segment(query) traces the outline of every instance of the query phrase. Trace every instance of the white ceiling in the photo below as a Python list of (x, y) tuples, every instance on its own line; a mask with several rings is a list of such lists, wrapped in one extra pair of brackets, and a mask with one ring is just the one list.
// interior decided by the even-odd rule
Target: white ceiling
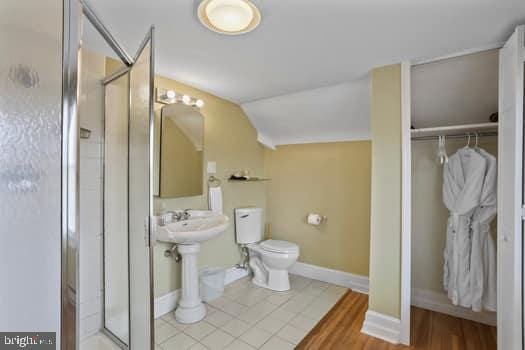
[(365, 78), (356, 81), (270, 98), (242, 104), (242, 108), (249, 117), (265, 144), (269, 146), (288, 144), (340, 141), (369, 139), (370, 135), (370, 96), (369, 78)]
[[(525, 22), (525, 0), (350, 0), (258, 0), (263, 15), (260, 27), (247, 35), (225, 36), (210, 31), (202, 26), (196, 16), (197, 0), (88, 0), (116, 37), (133, 54), (151, 23), (156, 26), (156, 72), (167, 76), (243, 105), (253, 123), (270, 137), (277, 140), (321, 139), (327, 135), (340, 133), (344, 136), (365, 134), (369, 131), (362, 128), (361, 112), (366, 110), (368, 101), (350, 95), (354, 91), (361, 94), (361, 89), (342, 85), (324, 90), (319, 88), (364, 79), (371, 68), (408, 59), (432, 58), (464, 50), (500, 44), (509, 36), (516, 25)], [(310, 96), (315, 96), (319, 105), (313, 111)], [(348, 100), (341, 98), (334, 102), (346, 88)], [(266, 100), (255, 103), (246, 103), (261, 99)], [(301, 123), (311, 126), (301, 128)], [(275, 99), (268, 98), (289, 95)]]

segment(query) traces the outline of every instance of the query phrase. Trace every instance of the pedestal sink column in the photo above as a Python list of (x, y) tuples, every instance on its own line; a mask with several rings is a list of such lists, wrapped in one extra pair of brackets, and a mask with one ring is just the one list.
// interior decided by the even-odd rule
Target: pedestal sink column
[(206, 309), (199, 295), (199, 282), (197, 266), (197, 255), (200, 250), (200, 244), (180, 244), (176, 247), (182, 258), (182, 295), (175, 313), (176, 320), (182, 323), (194, 323), (203, 319), (206, 314)]

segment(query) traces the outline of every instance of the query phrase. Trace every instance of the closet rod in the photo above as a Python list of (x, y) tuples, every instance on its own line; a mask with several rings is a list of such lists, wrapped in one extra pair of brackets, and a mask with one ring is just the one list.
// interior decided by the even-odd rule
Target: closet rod
[(468, 124), (438, 127), (434, 127), (414, 129), (411, 130), (411, 134), (413, 137), (426, 136), (437, 136), (442, 135), (446, 136), (449, 134), (457, 134), (461, 131), (462, 132), (480, 132), (490, 130), (497, 130), (499, 124), (490, 122), (488, 123)]
[[(498, 132), (496, 131), (490, 131), (488, 132), (470, 132), (458, 134), (453, 134), (445, 135), (446, 139), (464, 139), (468, 138), (468, 134), (470, 134), (471, 138), (475, 138), (476, 133), (480, 138), (483, 137), (493, 137), (498, 136)], [(431, 135), (427, 136), (420, 136), (412, 137), (411, 140), (416, 141), (438, 140), (438, 139), (440, 135)]]

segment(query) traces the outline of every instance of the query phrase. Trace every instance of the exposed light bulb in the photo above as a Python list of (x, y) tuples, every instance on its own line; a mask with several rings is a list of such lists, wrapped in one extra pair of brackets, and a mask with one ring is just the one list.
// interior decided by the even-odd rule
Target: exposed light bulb
[(190, 105), (192, 100), (192, 98), (191, 97), (187, 95), (183, 95), (182, 98), (182, 102), (187, 105)]
[(176, 92), (172, 90), (168, 90), (166, 93), (166, 97), (169, 99), (175, 99), (176, 95)]
[(196, 99), (195, 105), (196, 107), (201, 108), (204, 106), (204, 101), (200, 99), (198, 99), (197, 101)]

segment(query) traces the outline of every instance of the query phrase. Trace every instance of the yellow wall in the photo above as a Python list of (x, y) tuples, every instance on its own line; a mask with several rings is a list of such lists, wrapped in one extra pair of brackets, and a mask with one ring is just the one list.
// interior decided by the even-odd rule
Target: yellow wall
[[(255, 175), (263, 174), (264, 149), (256, 140), (256, 131), (242, 110), (238, 105), (184, 84), (179, 83), (173, 80), (157, 76), (155, 80), (156, 87), (171, 89), (203, 100), (205, 104), (201, 111), (204, 117), (205, 128), (204, 139), (204, 164), (203, 176), (206, 176), (206, 161), (217, 161), (217, 175), (222, 181), (224, 213), (232, 219), (232, 223), (226, 232), (218, 237), (203, 244), (199, 256), (199, 266), (216, 266), (231, 267), (238, 263), (240, 256), (235, 240), (233, 221), (233, 208), (244, 206), (254, 206), (265, 207), (265, 192), (263, 183), (236, 183), (225, 181), (230, 174), (239, 170), (246, 169)], [(157, 244), (154, 255), (155, 281), (155, 296), (161, 296), (180, 287), (180, 265), (174, 263), (173, 259), (164, 257), (162, 252), (170, 246), (166, 244)], [(204, 192), (203, 196), (175, 199), (162, 199), (156, 198), (155, 203), (156, 213), (160, 212), (164, 205), (164, 209), (207, 208), (207, 184), (204, 180)], [(155, 108), (157, 115), (162, 105), (155, 104)]]
[(374, 311), (394, 317), (400, 318), (400, 296), (401, 274), (400, 270), (401, 256), (401, 65), (397, 64), (374, 69), (371, 73), (372, 86), (371, 107), (372, 161), (371, 235), (370, 263), (369, 308)]
[(174, 119), (166, 116), (162, 120), (162, 151), (160, 155), (161, 159), (160, 167), (160, 197), (185, 197), (203, 193), (203, 152), (197, 149), (193, 143), (177, 125)]
[[(371, 145), (368, 140), (358, 142), (341, 142), (279, 146), (276, 151), (265, 150), (265, 174), (272, 180), (267, 183), (267, 222), (271, 223), (272, 238), (287, 240), (296, 243), (300, 246), (300, 256), (299, 261), (351, 273), (368, 276), (370, 232), (370, 207)], [(327, 216), (329, 221), (319, 226), (313, 226), (306, 223), (305, 218), (308, 212), (316, 212)]]

